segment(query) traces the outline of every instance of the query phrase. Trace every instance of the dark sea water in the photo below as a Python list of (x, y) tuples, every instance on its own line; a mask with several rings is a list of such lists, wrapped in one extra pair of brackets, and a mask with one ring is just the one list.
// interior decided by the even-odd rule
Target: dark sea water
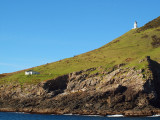
[(0, 112), (0, 120), (160, 120), (160, 117), (138, 117), (140, 118), (136, 117), (138, 118), (128, 117), (129, 118), (125, 117), (114, 118), (108, 117), (92, 116), (87, 116), (71, 115), (47, 115), (33, 114), (17, 113), (4, 112)]

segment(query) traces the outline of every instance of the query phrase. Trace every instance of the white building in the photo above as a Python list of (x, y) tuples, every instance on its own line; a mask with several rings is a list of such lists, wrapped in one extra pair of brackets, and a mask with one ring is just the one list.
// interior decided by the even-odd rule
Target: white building
[(35, 74), (39, 74), (41, 73), (31, 70), (27, 71), (25, 71), (25, 75), (31, 75)]
[(137, 21), (135, 21), (134, 24), (134, 28), (132, 29), (134, 29), (138, 28), (137, 23)]

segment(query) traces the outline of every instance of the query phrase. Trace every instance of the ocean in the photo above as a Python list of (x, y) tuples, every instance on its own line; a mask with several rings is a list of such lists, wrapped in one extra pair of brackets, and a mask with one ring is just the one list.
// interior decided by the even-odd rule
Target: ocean
[(160, 117), (109, 117), (93, 116), (88, 116), (72, 115), (49, 115), (35, 114), (19, 113), (4, 112), (0, 112), (0, 120), (160, 120)]

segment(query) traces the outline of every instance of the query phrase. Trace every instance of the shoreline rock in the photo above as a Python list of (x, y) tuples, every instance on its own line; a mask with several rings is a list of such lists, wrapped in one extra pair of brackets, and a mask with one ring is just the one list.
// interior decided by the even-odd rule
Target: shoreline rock
[(105, 116), (111, 114), (122, 114), (126, 116), (150, 116), (156, 114), (160, 114), (160, 106), (159, 102), (160, 98), (159, 91), (160, 93), (160, 71), (159, 67), (156, 62), (147, 57), (146, 61), (149, 63), (147, 70), (136, 70), (133, 68), (123, 68), (119, 67), (113, 71), (107, 72), (103, 72), (97, 73), (97, 71), (94, 73), (95, 68), (93, 68), (81, 71), (75, 72), (65, 75), (46, 81), (42, 82), (38, 84), (23, 84), (23, 87), (19, 84), (6, 84), (0, 86), (0, 111), (19, 112), (35, 113), (44, 114), (67, 114), (96, 115), (100, 115)]
[(118, 112), (106, 111), (100, 114), (99, 112), (98, 114), (94, 112), (92, 113), (91, 111), (87, 111), (75, 112), (71, 113), (65, 112), (54, 112), (57, 110), (51, 109), (42, 109), (44, 110), (36, 109), (18, 109), (16, 110), (12, 108), (0, 108), (0, 112), (19, 112), (33, 114), (47, 114), (52, 115), (50, 114), (59, 115), (85, 115), (92, 116), (90, 115), (97, 116), (102, 116), (106, 117), (108, 115), (123, 115), (125, 117), (144, 117), (156, 115), (160, 114), (160, 110), (144, 111), (145, 110), (139, 111), (128, 111)]

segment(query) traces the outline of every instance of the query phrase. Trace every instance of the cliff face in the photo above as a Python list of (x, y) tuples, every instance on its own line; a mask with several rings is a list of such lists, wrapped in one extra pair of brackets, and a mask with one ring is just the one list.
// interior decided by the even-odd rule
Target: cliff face
[(19, 111), (37, 113), (51, 113), (62, 114), (66, 113), (81, 114), (101, 114), (99, 115), (114, 114), (137, 115), (149, 115), (159, 113), (160, 106), (159, 102), (160, 94), (159, 96), (160, 88), (159, 89), (160, 81), (160, 68), (158, 63), (149, 59), (149, 57), (144, 60), (148, 63), (148, 68), (141, 70), (137, 70), (134, 68), (117, 67), (115, 69), (108, 71), (100, 67), (96, 68), (91, 68), (86, 70), (75, 72), (65, 75), (58, 77), (58, 78), (32, 85), (26, 84), (21, 85), (17, 84), (15, 85), (9, 84), (0, 86), (0, 111)]
[[(129, 116), (150, 115), (160, 113), (160, 64), (160, 52), (160, 16), (140, 28), (129, 31), (123, 35), (107, 44), (99, 48), (89, 52), (69, 58), (28, 69), (26, 70), (33, 70), (41, 73), (40, 75), (26, 76), (24, 74), (25, 70), (7, 74), (0, 74), (0, 111), (18, 111), (36, 113), (49, 113), (62, 114), (66, 113), (81, 114), (98, 114), (102, 115), (111, 114), (122, 114)], [(154, 61), (147, 57), (143, 59), (147, 55), (151, 57)]]

